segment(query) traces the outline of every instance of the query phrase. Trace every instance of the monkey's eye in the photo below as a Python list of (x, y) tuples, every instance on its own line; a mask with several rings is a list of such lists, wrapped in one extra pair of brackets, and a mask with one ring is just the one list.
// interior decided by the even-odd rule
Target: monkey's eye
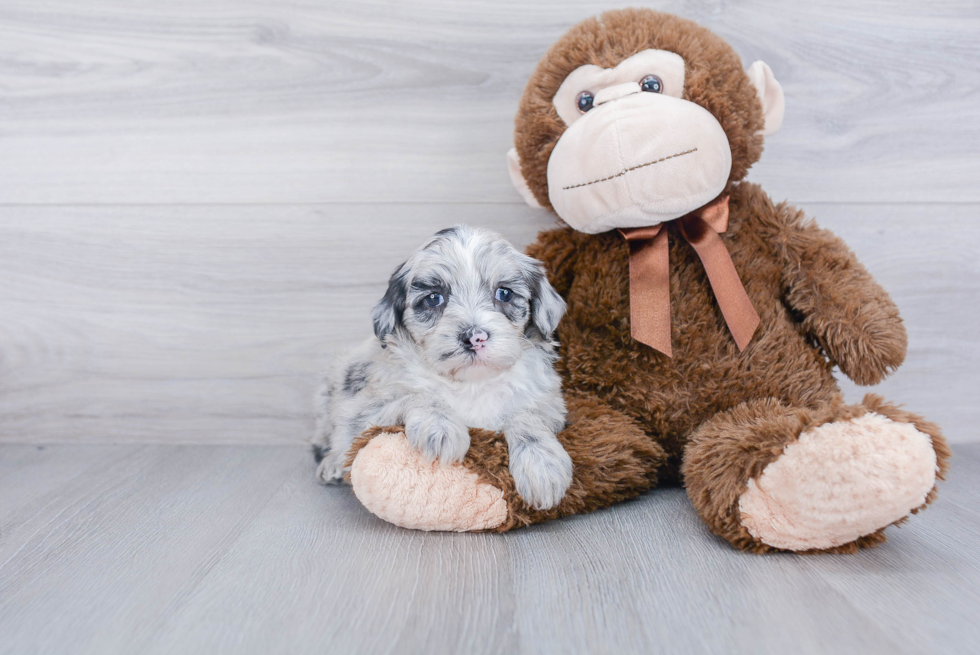
[(594, 95), (589, 91), (582, 91), (577, 95), (576, 101), (578, 110), (582, 113), (589, 111), (593, 107)]
[(510, 302), (513, 296), (512, 290), (502, 287), (496, 288), (495, 297), (497, 301), (505, 303)]
[(663, 84), (661, 79), (656, 75), (650, 74), (641, 79), (640, 84), (642, 91), (648, 92), (659, 93), (663, 93)]
[(444, 303), (444, 298), (442, 294), (436, 293), (431, 293), (425, 297), (423, 301), (426, 306), (433, 308), (439, 306)]

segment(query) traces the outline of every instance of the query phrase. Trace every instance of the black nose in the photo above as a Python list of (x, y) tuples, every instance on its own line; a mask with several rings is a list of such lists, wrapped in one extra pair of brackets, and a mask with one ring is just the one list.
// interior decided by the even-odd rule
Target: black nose
[(488, 332), (480, 328), (474, 327), (469, 327), (461, 332), (459, 336), (461, 344), (468, 350), (475, 351), (483, 349), (491, 335)]

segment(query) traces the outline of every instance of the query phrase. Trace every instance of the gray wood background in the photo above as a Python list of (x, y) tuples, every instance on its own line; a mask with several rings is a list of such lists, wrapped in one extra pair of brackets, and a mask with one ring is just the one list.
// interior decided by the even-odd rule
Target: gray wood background
[[(123, 443), (300, 444), (311, 428), (310, 401), (316, 375), (331, 352), (369, 332), (368, 312), (393, 267), (430, 233), (456, 221), (492, 226), (521, 246), (553, 221), (549, 214), (524, 207), (507, 179), (503, 155), (510, 146), (513, 114), (527, 77), (546, 47), (575, 21), (623, 2), (554, 0), (539, 2), (248, 0), (126, 2), (122, 0), (0, 0), (0, 441), (11, 443)], [(980, 9), (975, 1), (739, 0), (642, 3), (696, 19), (729, 39), (747, 65), (759, 57), (769, 63), (787, 93), (787, 120), (750, 176), (777, 200), (788, 199), (843, 236), (894, 296), (904, 313), (911, 339), (908, 362), (878, 391), (941, 424), (953, 442), (980, 441), (980, 336)]]

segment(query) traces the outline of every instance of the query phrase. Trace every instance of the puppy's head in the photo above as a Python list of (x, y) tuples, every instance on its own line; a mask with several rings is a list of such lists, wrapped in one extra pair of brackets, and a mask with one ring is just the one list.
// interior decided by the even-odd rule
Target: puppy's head
[(442, 375), (456, 379), (483, 379), (510, 368), (526, 348), (548, 344), (565, 310), (565, 303), (549, 283), (541, 263), (519, 252), (500, 236), (485, 229), (457, 226), (439, 232), (395, 271), (390, 280), (388, 290), (373, 312), (375, 333), (384, 345), (400, 340), (411, 340), (428, 366)]

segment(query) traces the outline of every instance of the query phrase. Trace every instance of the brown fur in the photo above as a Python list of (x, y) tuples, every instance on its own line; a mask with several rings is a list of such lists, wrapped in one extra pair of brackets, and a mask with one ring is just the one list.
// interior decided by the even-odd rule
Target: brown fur
[[(564, 381), (569, 409), (569, 426), (559, 437), (574, 461), (574, 482), (563, 502), (552, 512), (534, 512), (516, 493), (507, 469), (507, 447), (501, 436), (477, 430), (464, 464), (486, 481), (504, 490), (511, 516), (500, 531), (568, 514), (594, 510), (633, 496), (666, 481), (684, 481), (694, 506), (713, 531), (737, 547), (757, 553), (774, 550), (751, 536), (741, 523), (737, 502), (747, 485), (808, 428), (874, 411), (896, 421), (909, 422), (932, 437), (942, 478), (950, 453), (937, 427), (870, 394), (860, 405), (846, 406), (831, 371), (834, 365), (859, 384), (875, 384), (904, 361), (907, 338), (896, 306), (839, 238), (807, 221), (801, 212), (785, 204), (775, 205), (758, 186), (740, 181), (761, 153), (762, 108), (735, 52), (723, 40), (687, 20), (646, 10), (613, 11), (575, 26), (548, 51), (528, 83), (516, 120), (516, 145), (526, 180), (538, 201), (549, 207), (546, 172), (549, 155), (565, 127), (550, 102), (565, 76), (584, 63), (609, 67), (645, 48), (660, 48), (678, 53), (687, 61), (684, 97), (705, 107), (720, 121), (730, 141), (734, 164), (725, 193), (731, 194), (729, 230), (722, 237), (762, 322), (746, 350), (739, 352), (715, 300), (699, 258), (674, 225), (668, 222), (673, 359), (632, 339), (629, 325), (629, 247), (616, 231), (592, 236), (564, 227), (541, 233), (527, 253), (545, 263), (551, 281), (569, 307), (558, 331), (562, 357), (558, 365)], [(884, 541), (883, 529), (828, 552), (849, 552)]]
[[(555, 286), (568, 302), (568, 314), (558, 330), (563, 358), (559, 364), (567, 389), (585, 390), (636, 421), (668, 454), (668, 465), (657, 473), (661, 480), (677, 480), (685, 454), (684, 479), (695, 505), (711, 528), (740, 548), (762, 553), (772, 548), (753, 539), (738, 522), (737, 501), (749, 478), (756, 476), (808, 427), (870, 411), (911, 423), (932, 436), (941, 467), (945, 467), (949, 452), (936, 426), (870, 398), (858, 408), (845, 408), (831, 370), (833, 365), (863, 384), (878, 382), (904, 360), (906, 337), (897, 308), (840, 239), (804, 219), (800, 212), (784, 204), (774, 206), (758, 186), (742, 182), (732, 187), (730, 227), (723, 238), (762, 322), (747, 350), (739, 354), (710, 290), (702, 264), (691, 247), (670, 224), (672, 359), (631, 339), (629, 320), (628, 247), (615, 232), (591, 236), (563, 228), (543, 233), (527, 252), (545, 262)], [(732, 411), (741, 415), (763, 412), (756, 424), (728, 434)], [(878, 533), (833, 550), (843, 552), (884, 541)]]
[(686, 60), (684, 97), (709, 110), (724, 128), (731, 148), (733, 164), (729, 179), (729, 185), (743, 178), (762, 153), (762, 137), (755, 133), (763, 127), (762, 107), (737, 55), (726, 42), (705, 28), (680, 17), (643, 9), (625, 9), (606, 12), (599, 18), (590, 18), (573, 27), (549, 49), (530, 78), (518, 110), (515, 133), (515, 145), (528, 186), (540, 204), (549, 208), (546, 171), (551, 152), (566, 127), (552, 104), (553, 97), (568, 74), (582, 65), (590, 64), (611, 68), (626, 58), (646, 49), (664, 49), (678, 54)]

